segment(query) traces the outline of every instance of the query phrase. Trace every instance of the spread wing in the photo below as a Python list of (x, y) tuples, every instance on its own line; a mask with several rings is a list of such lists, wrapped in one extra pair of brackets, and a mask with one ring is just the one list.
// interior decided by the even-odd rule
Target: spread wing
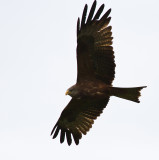
[(81, 23), (79, 18), (78, 17), (77, 26), (77, 67), (78, 69), (77, 82), (81, 81), (85, 79), (97, 79), (101, 80), (106, 83), (106, 84), (111, 85), (114, 78), (115, 73), (115, 69), (114, 54), (112, 44), (112, 38), (113, 40), (111, 29), (112, 27), (108, 25), (110, 21), (111, 17), (109, 17), (109, 15), (111, 11), (111, 9), (110, 9), (99, 19), (100, 16), (104, 8), (104, 4), (100, 7), (95, 15), (94, 14), (96, 6), (96, 0), (95, 0), (92, 6), (89, 14), (87, 19), (86, 21), (87, 7), (87, 3), (84, 8), (82, 17), (81, 21)]
[(71, 145), (72, 141), (72, 136), (77, 146), (79, 144), (79, 140), (82, 138), (82, 134), (86, 134), (92, 126), (92, 123), (93, 125), (95, 119), (101, 114), (103, 110), (106, 106), (109, 100), (109, 96), (108, 98), (104, 100), (100, 100), (84, 99), (72, 99), (62, 112), (60, 117), (53, 129), (51, 133), (52, 136), (53, 134), (53, 138), (56, 138), (59, 132), (60, 131), (61, 131), (60, 136), (60, 142), (63, 143), (66, 136), (68, 145)]

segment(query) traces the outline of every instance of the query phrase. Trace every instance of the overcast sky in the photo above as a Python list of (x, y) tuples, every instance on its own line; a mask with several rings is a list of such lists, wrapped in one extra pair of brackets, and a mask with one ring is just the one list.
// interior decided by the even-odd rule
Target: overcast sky
[(111, 22), (114, 40), (113, 45), (115, 53), (116, 71), (116, 77), (113, 83), (114, 86), (123, 87), (133, 87), (147, 85), (148, 87), (142, 91), (141, 103), (139, 104), (113, 97), (111, 99), (103, 113), (95, 122), (92, 129), (81, 140), (78, 146), (73, 143), (69, 148), (67, 143), (60, 144), (59, 137), (54, 140), (51, 139), (50, 133), (60, 114), (71, 98), (65, 95), (65, 90), (76, 82), (76, 26), (77, 18), (81, 17), (84, 6), (86, 2), (90, 8), (94, 0), (70, 0), (66, 1), (62, 0), (0, 0), (0, 159), (5, 160), (49, 160), (66, 158), (72, 160), (90, 159), (94, 160), (98, 159), (117, 160), (159, 160), (159, 85), (159, 30), (159, 0), (97, 0), (97, 8), (105, 2), (105, 10), (112, 8), (111, 16), (112, 18)]

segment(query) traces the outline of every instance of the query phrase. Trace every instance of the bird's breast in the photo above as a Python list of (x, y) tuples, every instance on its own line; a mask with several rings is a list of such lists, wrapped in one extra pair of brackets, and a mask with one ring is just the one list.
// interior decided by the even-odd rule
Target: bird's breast
[(82, 83), (78, 86), (81, 94), (86, 97), (97, 98), (103, 98), (109, 95), (109, 93), (108, 86), (105, 84), (97, 82), (84, 82), (86, 83)]

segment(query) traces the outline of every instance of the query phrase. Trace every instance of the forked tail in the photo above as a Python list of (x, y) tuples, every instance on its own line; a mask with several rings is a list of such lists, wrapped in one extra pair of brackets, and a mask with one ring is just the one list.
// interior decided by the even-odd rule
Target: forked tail
[(142, 87), (125, 88), (111, 87), (110, 89), (110, 93), (113, 97), (114, 96), (125, 99), (135, 102), (139, 103), (139, 101), (140, 103), (139, 98), (141, 95), (140, 91), (144, 88), (146, 88), (146, 86), (142, 86)]

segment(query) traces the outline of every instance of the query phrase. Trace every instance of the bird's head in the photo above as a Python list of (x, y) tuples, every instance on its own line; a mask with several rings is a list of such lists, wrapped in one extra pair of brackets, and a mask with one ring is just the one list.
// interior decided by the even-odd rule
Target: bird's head
[(66, 95), (68, 95), (75, 98), (79, 97), (79, 92), (76, 86), (75, 85), (73, 86), (68, 89), (67, 90), (65, 94)]

